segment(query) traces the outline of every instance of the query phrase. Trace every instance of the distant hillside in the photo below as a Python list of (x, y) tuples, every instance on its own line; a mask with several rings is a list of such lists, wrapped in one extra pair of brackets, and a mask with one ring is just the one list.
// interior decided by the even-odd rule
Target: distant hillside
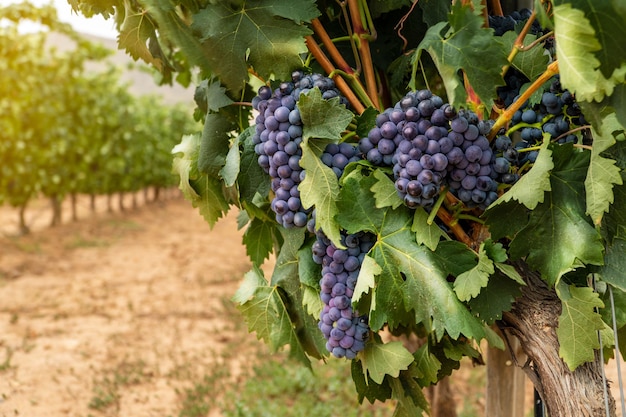
[[(194, 86), (192, 85), (187, 89), (177, 84), (170, 86), (158, 86), (150, 73), (146, 71), (147, 65), (141, 61), (135, 61), (122, 50), (117, 49), (117, 40), (102, 38), (87, 34), (82, 35), (91, 42), (101, 44), (114, 52), (108, 59), (108, 61), (122, 68), (122, 80), (130, 84), (129, 91), (136, 95), (157, 94), (163, 98), (163, 103), (169, 103), (173, 104), (178, 103), (188, 104), (190, 107), (194, 107), (193, 98)], [(55, 47), (60, 51), (72, 50), (75, 46), (73, 41), (65, 36), (57, 33), (50, 33), (48, 38), (50, 45)], [(98, 71), (98, 66), (94, 66), (94, 71)]]

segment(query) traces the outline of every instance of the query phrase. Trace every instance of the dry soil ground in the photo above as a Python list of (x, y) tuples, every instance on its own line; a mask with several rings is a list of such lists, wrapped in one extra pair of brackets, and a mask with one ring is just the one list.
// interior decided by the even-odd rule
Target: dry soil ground
[[(45, 202), (37, 202), (28, 210), (28, 220), (34, 231), (29, 236), (15, 237), (17, 213), (6, 208), (0, 210), (0, 417), (18, 416), (35, 417), (80, 417), (108, 415), (136, 417), (151, 416), (176, 416), (180, 407), (180, 390), (189, 387), (190, 381), (199, 379), (217, 362), (228, 358), (232, 384), (237, 384), (241, 368), (248, 365), (244, 349), (257, 349), (254, 335), (241, 336), (242, 332), (227, 315), (236, 314), (229, 300), (250, 265), (236, 227), (235, 212), (218, 222), (212, 231), (189, 203), (176, 195), (161, 203), (141, 203), (139, 209), (106, 213), (104, 201), (98, 201), (98, 213), (90, 213), (86, 199), (79, 200), (79, 220), (48, 229), (49, 210)], [(612, 379), (616, 377), (615, 368), (610, 368)], [(457, 392), (469, 392), (467, 386)], [(464, 385), (475, 383), (467, 379)]]

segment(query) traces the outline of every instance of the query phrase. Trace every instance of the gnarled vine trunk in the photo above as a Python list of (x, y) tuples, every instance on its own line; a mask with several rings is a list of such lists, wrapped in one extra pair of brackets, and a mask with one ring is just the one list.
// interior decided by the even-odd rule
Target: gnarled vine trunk
[(598, 356), (594, 362), (582, 365), (572, 372), (559, 356), (559, 344), (556, 331), (561, 310), (561, 303), (554, 290), (550, 289), (542, 279), (524, 263), (518, 262), (515, 267), (525, 279), (527, 286), (523, 288), (521, 297), (516, 300), (511, 311), (504, 314), (502, 321), (505, 332), (518, 338), (522, 348), (528, 357), (527, 363), (523, 364), (523, 368), (535, 386), (545, 404), (549, 417), (616, 417), (615, 401), (602, 379), (602, 369), (603, 365)]

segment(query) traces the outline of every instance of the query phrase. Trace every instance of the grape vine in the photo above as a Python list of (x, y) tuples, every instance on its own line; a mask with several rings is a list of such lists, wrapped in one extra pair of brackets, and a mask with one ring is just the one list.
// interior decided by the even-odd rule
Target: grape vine
[[(162, 68), (164, 80), (171, 80), (174, 69), (188, 76), (199, 69), (204, 99), (195, 114), (204, 120), (204, 133), (185, 137), (173, 155), (182, 190), (212, 226), (234, 206), (240, 211), (245, 243), (253, 266), (234, 298), (252, 330), (276, 351), (289, 344), (289, 353), (307, 365), (330, 354), (351, 359), (353, 376), (360, 400), (397, 400), (397, 415), (417, 415), (429, 408), (421, 390), (453, 372), (463, 356), (479, 357), (481, 340), (504, 349), (509, 338), (532, 331), (518, 320), (536, 287), (535, 275), (559, 304), (558, 312), (547, 311), (556, 342), (545, 347), (523, 346), (532, 363), (549, 354), (561, 368), (558, 379), (538, 365), (526, 367), (539, 389), (544, 384), (554, 391), (582, 378), (574, 370), (597, 364), (596, 351), (616, 344), (596, 336), (608, 325), (608, 288), (623, 302), (626, 288), (618, 272), (624, 268), (625, 138), (626, 48), (615, 39), (626, 39), (626, 11), (612, 2), (540, 1), (533, 8), (504, 17), (499, 1), (403, 2), (296, 0), (287, 7), (278, 0), (199, 4), (177, 1), (165, 7), (152, 0), (139, 0), (123, 7), (124, 16), (149, 16), (155, 27), (120, 26), (123, 34), (137, 33), (141, 41), (128, 44), (129, 36), (120, 36), (121, 46)], [(578, 415), (576, 400), (569, 405), (544, 397), (550, 415)], [(418, 335), (425, 343), (416, 352), (387, 336)], [(274, 254), (277, 260), (271, 276), (265, 277), (260, 268)], [(602, 393), (602, 384), (585, 381), (593, 392)], [(621, 314), (616, 332), (624, 334), (626, 321)], [(353, 245), (355, 237), (367, 244)]]

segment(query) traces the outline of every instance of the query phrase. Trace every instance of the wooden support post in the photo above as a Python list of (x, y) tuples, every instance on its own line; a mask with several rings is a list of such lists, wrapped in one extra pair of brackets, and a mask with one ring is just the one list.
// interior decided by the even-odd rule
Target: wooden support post
[[(508, 350), (503, 351), (495, 348), (489, 347), (487, 351), (487, 364), (486, 401), (486, 417), (524, 417), (525, 413), (524, 410), (526, 377), (522, 369), (515, 365)], [(511, 345), (515, 353), (520, 361), (520, 355), (523, 364), (523, 355), (518, 340), (511, 337)]]

